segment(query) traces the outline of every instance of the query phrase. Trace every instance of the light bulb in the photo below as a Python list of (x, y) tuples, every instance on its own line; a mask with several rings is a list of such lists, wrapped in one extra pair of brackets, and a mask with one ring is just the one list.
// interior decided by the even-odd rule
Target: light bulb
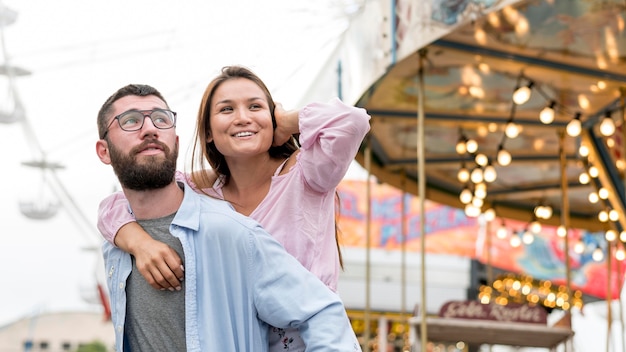
[(466, 141), (466, 151), (471, 154), (475, 153), (477, 151), (478, 147), (478, 146), (477, 142), (473, 139), (470, 139)]
[(593, 251), (592, 256), (593, 260), (597, 262), (602, 261), (604, 258), (604, 253), (600, 247), (601, 246), (597, 246), (595, 250)]
[(465, 215), (469, 217), (478, 217), (480, 214), (480, 209), (476, 207), (470, 203), (465, 206)]
[(615, 132), (615, 124), (609, 113), (607, 113), (607, 114), (603, 119), (600, 125), (600, 133), (604, 136), (610, 136), (614, 134)]
[(457, 179), (462, 183), (466, 183), (469, 179), (470, 174), (469, 173), (468, 169), (465, 167), (463, 167), (458, 171), (457, 175)]
[(520, 105), (525, 103), (529, 100), (531, 93), (531, 88), (532, 84), (531, 82), (528, 86), (524, 86), (517, 88), (513, 94), (513, 100), (515, 104)]
[(475, 162), (479, 165), (483, 167), (486, 166), (489, 160), (487, 156), (486, 155), (482, 153), (478, 153), (475, 158)]
[(510, 164), (512, 159), (510, 153), (506, 150), (502, 148), (499, 149), (497, 156), (497, 163), (503, 166), (506, 166)]
[(584, 252), (585, 248), (585, 246), (583, 242), (579, 240), (579, 241), (576, 242), (574, 246), (574, 252), (578, 254), (582, 254)]
[(493, 208), (489, 208), (483, 213), (484, 217), (485, 220), (489, 222), (494, 220), (496, 214), (494, 209)]
[(556, 232), (558, 237), (564, 238), (567, 234), (567, 230), (563, 225), (559, 225), (561, 226), (558, 226)]
[(605, 239), (610, 242), (615, 241), (617, 237), (617, 234), (615, 230), (610, 229), (605, 232)]
[(582, 184), (588, 184), (590, 181), (590, 177), (586, 172), (582, 172), (579, 176), (579, 182)]
[(578, 112), (577, 115), (567, 124), (566, 129), (567, 134), (572, 137), (576, 137), (580, 135), (582, 129), (582, 125), (580, 119), (580, 115)]
[(477, 27), (475, 28), (474, 37), (476, 41), (476, 42), (483, 46), (487, 44), (487, 37), (486, 33), (482, 27)]
[(552, 101), (548, 106), (544, 107), (544, 108), (540, 113), (540, 117), (539, 115), (540, 121), (544, 124), (550, 124), (554, 121), (555, 113), (554, 107), (556, 103), (556, 102)]
[(519, 134), (519, 126), (517, 126), (514, 122), (510, 121), (512, 122), (508, 122), (505, 127), (505, 133), (507, 137), (512, 139), (516, 138)]
[(552, 216), (552, 207), (548, 205), (545, 206), (544, 215), (543, 219), (550, 219)]
[(497, 177), (497, 173), (495, 167), (492, 165), (490, 164), (486, 166), (483, 175), (484, 181), (490, 183), (495, 181)]
[(513, 234), (510, 238), (510, 245), (515, 248), (519, 247), (521, 244), (521, 240), (518, 234)]
[(471, 202), (472, 198), (472, 193), (468, 188), (464, 188), (461, 192), (459, 197), (461, 202), (464, 204), (467, 204)]
[(623, 248), (618, 248), (615, 253), (615, 258), (620, 261), (623, 261), (625, 258), (626, 260), (626, 253)]
[(608, 199), (609, 195), (609, 192), (607, 188), (601, 187), (598, 191), (598, 196), (601, 197), (599, 198), (604, 200)]
[(487, 194), (486, 188), (482, 187), (475, 187), (474, 193), (474, 197), (482, 199), (485, 199)]
[(597, 203), (599, 201), (599, 197), (597, 193), (593, 192), (591, 192), (588, 197), (589, 202), (593, 204)]
[(455, 147), (457, 154), (462, 155), (466, 153), (467, 151), (466, 144), (465, 140), (461, 139), (457, 142), (457, 143)]
[(508, 231), (504, 224), (504, 222), (497, 230), (496, 234), (497, 238), (502, 239), (506, 238), (508, 233)]
[(542, 229), (542, 224), (537, 221), (533, 221), (530, 225), (529, 227), (531, 232), (535, 234), (539, 234), (540, 233)]
[(481, 183), (483, 180), (483, 169), (479, 167), (473, 169), (470, 175), (470, 178), (473, 183), (478, 184), (476, 183)]
[(522, 239), (523, 243), (528, 245), (533, 243), (535, 238), (532, 232), (528, 231), (525, 231), (523, 234)]

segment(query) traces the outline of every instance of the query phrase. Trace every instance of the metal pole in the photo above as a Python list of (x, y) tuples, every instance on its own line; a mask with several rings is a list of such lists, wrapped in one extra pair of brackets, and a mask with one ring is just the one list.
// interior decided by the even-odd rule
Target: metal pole
[(371, 147), (370, 138), (369, 136), (365, 149), (365, 167), (367, 171), (366, 194), (367, 203), (366, 210), (366, 270), (365, 277), (366, 281), (365, 296), (364, 326), (364, 341), (363, 352), (369, 352), (370, 350), (370, 310), (370, 304), (371, 266), (371, 260), (370, 256), (371, 246)]
[(421, 323), (421, 351), (426, 352), (427, 340), (428, 340), (426, 320), (427, 309), (426, 294), (426, 255), (425, 210), (425, 198), (426, 194), (425, 189), (425, 165), (424, 127), (424, 108), (423, 104), (424, 100), (424, 81), (423, 62), (426, 52), (425, 48), (419, 51), (418, 72), (419, 81), (418, 86), (417, 128), (417, 149), (418, 185), (420, 221), (421, 255), (421, 301), (420, 305)]
[[(622, 160), (626, 161), (626, 116), (624, 112), (626, 101), (626, 88), (621, 86), (619, 90), (620, 94), (621, 105), (620, 110), (620, 114), (622, 134)], [(616, 261), (617, 269), (617, 286), (619, 290), (619, 294), (617, 297), (619, 304), (619, 321), (623, 331), (624, 329), (624, 303), (622, 299), (622, 263)], [(622, 352), (626, 352), (626, 339), (624, 338), (624, 334), (619, 334), (622, 341)], [(624, 175), (625, 179), (623, 181), (626, 185), (626, 175)]]
[(612, 285), (611, 278), (612, 280), (611, 269), (612, 253), (611, 248), (611, 244), (609, 241), (607, 244), (607, 252), (606, 256), (607, 266), (607, 293), (606, 297), (607, 307), (607, 324), (606, 347), (606, 351), (609, 352), (610, 350), (612, 331)]
[(570, 220), (569, 215), (569, 199), (567, 189), (568, 191), (567, 168), (567, 162), (565, 150), (565, 131), (559, 131), (559, 153), (560, 163), (561, 185), (562, 198), (561, 213), (561, 225), (565, 228), (564, 245), (565, 249), (564, 252), (566, 283), (568, 298), (570, 305), (571, 310), (571, 298), (572, 294), (571, 285), (571, 276), (569, 238), (570, 234), (569, 225)]
[(407, 193), (405, 188), (406, 186), (406, 171), (403, 171), (402, 183), (401, 204), (401, 271), (401, 316), (405, 317), (406, 311), (406, 254), (407, 229), (406, 222), (406, 197)]

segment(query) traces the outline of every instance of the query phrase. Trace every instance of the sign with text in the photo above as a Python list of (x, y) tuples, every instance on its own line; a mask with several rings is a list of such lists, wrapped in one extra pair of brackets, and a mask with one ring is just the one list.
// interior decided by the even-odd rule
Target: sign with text
[(547, 324), (547, 312), (543, 307), (520, 304), (499, 305), (497, 304), (483, 304), (478, 301), (450, 301), (443, 305), (439, 312), (439, 316), (445, 318), (453, 318), (500, 321), (501, 322), (512, 322), (542, 324)]

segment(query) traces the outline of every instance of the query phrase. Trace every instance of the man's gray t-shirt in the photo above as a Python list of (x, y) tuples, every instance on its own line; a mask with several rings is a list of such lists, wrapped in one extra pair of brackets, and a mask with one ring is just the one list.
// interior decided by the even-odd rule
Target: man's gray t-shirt
[[(125, 328), (125, 345), (129, 345), (131, 352), (143, 351), (153, 352), (186, 351), (185, 333), (185, 305), (184, 298), (185, 286), (183, 281), (181, 291), (158, 290), (151, 287), (137, 269), (134, 256), (132, 259), (133, 270), (127, 280), (126, 293), (127, 298)], [(175, 214), (163, 218), (137, 221), (153, 238), (167, 244), (177, 252), (180, 258), (184, 258), (182, 246), (179, 240), (170, 234), (169, 227)]]

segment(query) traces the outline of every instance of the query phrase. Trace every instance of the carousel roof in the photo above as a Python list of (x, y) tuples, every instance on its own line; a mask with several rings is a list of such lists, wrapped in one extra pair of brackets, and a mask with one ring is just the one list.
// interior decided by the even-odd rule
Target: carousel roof
[[(366, 108), (371, 116), (371, 131), (356, 159), (382, 181), (417, 194), (420, 165), (424, 165), (425, 198), (471, 211), (493, 209), (498, 217), (556, 225), (564, 224), (594, 232), (613, 228), (619, 231), (625, 228), (624, 161), (626, 131), (623, 127), (626, 92), (626, 3), (620, 1), (547, 0), (520, 2), (494, 11), (456, 28), (448, 34), (416, 50), (394, 63), (362, 96), (356, 105)], [(472, 175), (468, 180), (458, 177), (462, 168)], [(514, 97), (526, 90), (527, 100), (514, 101)], [(575, 132), (576, 122), (580, 121), (580, 133)], [(466, 201), (461, 200), (461, 193), (469, 193)], [(423, 149), (417, 146), (423, 133)], [(508, 165), (503, 157), (508, 153), (511, 160)], [(608, 221), (599, 220), (602, 215), (610, 217)], [(539, 208), (549, 212), (535, 212)]]

